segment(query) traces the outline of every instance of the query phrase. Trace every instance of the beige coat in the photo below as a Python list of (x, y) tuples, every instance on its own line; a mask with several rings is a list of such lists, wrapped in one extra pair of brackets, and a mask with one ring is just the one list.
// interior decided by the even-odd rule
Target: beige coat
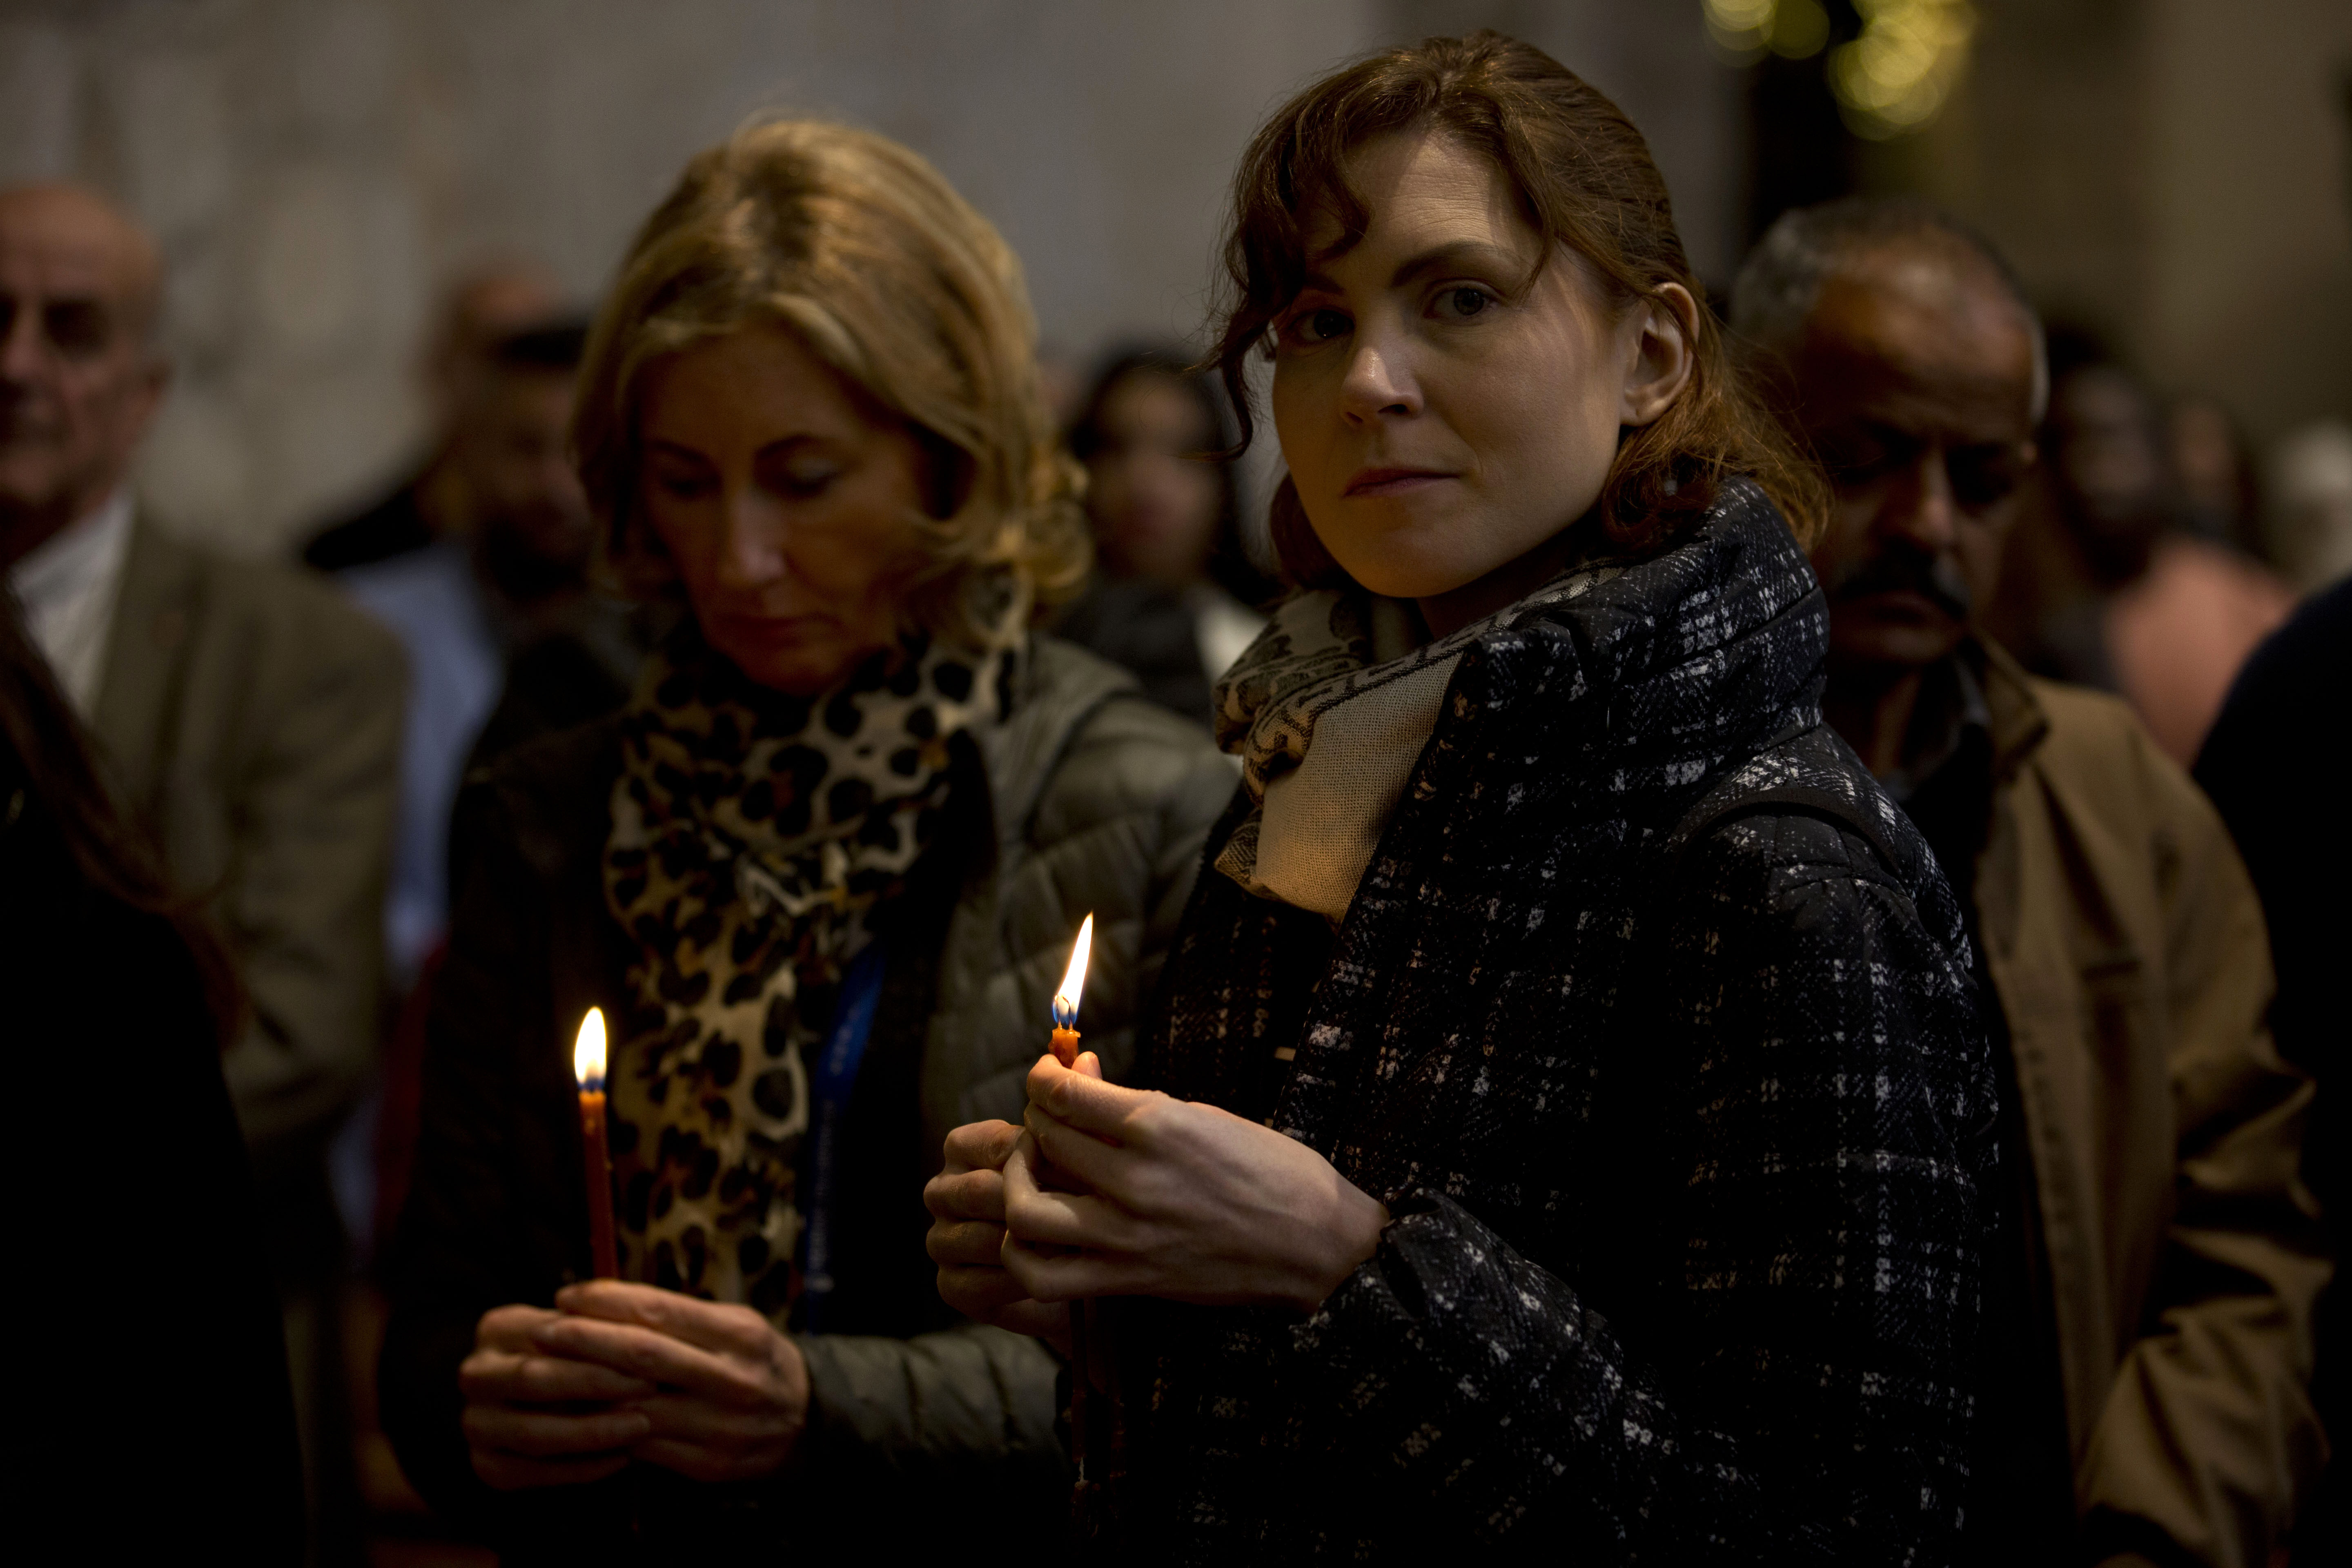
[(271, 565), (228, 560), (163, 536), (142, 519), (133, 525), (93, 721), (122, 800), (158, 833), (177, 885), (205, 897), (237, 960), (250, 999), (251, 1019), (222, 1064), (264, 1183), (308, 1168), (367, 1070), (377, 1037), (383, 971), (381, 922), (396, 793), (404, 679), (403, 658), (394, 638), (323, 583)]
[(2296, 1174), (2311, 1085), (2275, 1053), (2266, 1023), (2273, 980), (2261, 907), (2224, 826), (2204, 797), (2116, 699), (2027, 677), (2004, 653), (1990, 649), (1987, 689), (1996, 774), (1992, 826), (1978, 868), (1977, 897), (1990, 973), (2009, 1024), (2047, 1247), (2079, 1509), (2095, 1547), (2132, 1562), (2126, 1542), (2153, 1524), (2198, 1562), (2260, 1568), (2326, 1450), (2308, 1395), (2313, 1303), (2328, 1276), (2313, 1200)]

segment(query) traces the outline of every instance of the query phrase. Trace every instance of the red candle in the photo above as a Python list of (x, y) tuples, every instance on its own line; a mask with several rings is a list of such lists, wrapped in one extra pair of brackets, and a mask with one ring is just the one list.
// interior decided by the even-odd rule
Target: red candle
[(579, 1085), (579, 1102), (594, 1278), (617, 1279), (618, 1273), (613, 1206), (610, 1154), (606, 1131), (604, 1082), (606, 1061), (605, 1026), (600, 1008), (591, 1007), (581, 1025), (575, 1046), (574, 1068)]

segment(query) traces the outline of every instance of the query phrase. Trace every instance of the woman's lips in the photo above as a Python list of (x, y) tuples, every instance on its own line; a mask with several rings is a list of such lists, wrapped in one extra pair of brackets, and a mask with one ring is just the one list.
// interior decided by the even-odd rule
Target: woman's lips
[(727, 635), (746, 643), (763, 645), (798, 642), (821, 630), (823, 624), (819, 617), (805, 616), (767, 617), (769, 616), (725, 616), (722, 625)]
[(1394, 496), (1454, 478), (1451, 474), (1437, 471), (1398, 468), (1381, 468), (1360, 470), (1347, 484), (1342, 495), (1350, 498)]

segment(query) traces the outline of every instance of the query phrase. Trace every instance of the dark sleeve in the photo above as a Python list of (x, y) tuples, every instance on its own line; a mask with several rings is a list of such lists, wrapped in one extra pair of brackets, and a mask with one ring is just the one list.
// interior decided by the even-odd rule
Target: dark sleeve
[(2321, 1081), (2322, 1090), (2306, 1142), (2306, 1171), (2324, 1205), (2339, 1206), (2344, 1199), (2342, 1119), (2326, 1087), (2347, 1039), (2336, 966), (2352, 944), (2352, 902), (2341, 891), (2352, 879), (2352, 827), (2347, 826), (2340, 796), (2352, 763), (2352, 725), (2314, 720), (2335, 710), (2352, 679), (2352, 580), (2316, 597), (2254, 653), (2237, 679), (2196, 763), (2195, 776), (2229, 827), (2263, 905), (2276, 971), (2277, 992), (2271, 1020), (2280, 1052)]
[[(2248, 659), (2199, 756), (2194, 774), (2227, 826), (2260, 900), (2277, 981), (2269, 1020), (2278, 1053), (2316, 1079), (2317, 1090), (2302, 1132), (2301, 1176), (2319, 1205), (2336, 1258), (2345, 1257), (2352, 1242), (2344, 1216), (2352, 1201), (2352, 1129), (2342, 1077), (2346, 1041), (2341, 956), (2352, 947), (2352, 830), (2343, 808), (2344, 782), (2352, 773), (2352, 726), (2340, 719), (2344, 691), (2352, 688), (2352, 579), (2315, 596)], [(2352, 1380), (2344, 1364), (2352, 1339), (2352, 1290), (2339, 1275), (2320, 1298), (2314, 1325), (2316, 1370), (2310, 1387), (2319, 1423), (2333, 1435), (2352, 1423)], [(2352, 1534), (2352, 1480), (2340, 1456), (2299, 1501), (2298, 1553), (2318, 1562)], [(2274, 1334), (2290, 1331), (2290, 1320), (2273, 1315), (2268, 1325)]]
[[(102, 1518), (124, 1506), (120, 1483), (90, 1458), (121, 1446), (131, 1420), (153, 1469), (139, 1482), (140, 1502), (106, 1523), (107, 1553), (124, 1561), (205, 1560), (261, 1564), (303, 1561), (302, 1477), (281, 1321), (246, 1148), (225, 1087), (199, 978), (170, 924), (90, 892), (78, 901), (97, 917), (68, 925), (75, 938), (100, 939), (89, 950), (41, 971), (43, 984), (60, 974), (89, 983), (61, 989), (49, 1015), (59, 1026), (33, 1033), (11, 1088), (46, 1111), (27, 1117), (31, 1156), (13, 1191), (43, 1190), (71, 1171), (74, 1211), (100, 1224), (84, 1243), (105, 1243), (120, 1271), (72, 1304), (72, 1337), (96, 1355), (37, 1356), (16, 1389), (21, 1424), (7, 1447), (19, 1495), (65, 1517)], [(101, 1131), (86, 1117), (54, 1114), (91, 1096), (94, 1073), (107, 1083)], [(28, 1321), (10, 1314), (25, 1345), (58, 1331), (45, 1311)], [(26, 1238), (35, 1257), (61, 1258), (46, 1226)], [(139, 979), (118, 1002), (100, 998), (130, 973)], [(63, 922), (67, 910), (48, 903), (38, 918)]]
[[(1669, 1242), (1658, 1323), (1612, 1324), (1611, 1310), (1517, 1252), (1449, 1197), (1423, 1189), (1406, 1194), (1377, 1252), (1295, 1333), (1300, 1362), (1335, 1408), (1353, 1460), (1423, 1497), (1466, 1536), (1580, 1544), (1599, 1560), (1948, 1562), (1957, 1552), (1978, 1294), (1979, 1180), (1993, 1093), (1950, 895), (1941, 888), (1937, 933), (1859, 838), (1810, 819), (1749, 817), (1723, 827), (1685, 858), (1661, 963), (1660, 1047), (1683, 1208)], [(1664, 1365), (1661, 1346), (1690, 1352)]]
[(576, 1194), (577, 1178), (559, 1185), (551, 1141), (528, 1112), (522, 1067), (528, 1052), (552, 1052), (549, 896), (522, 855), (513, 820), (493, 786), (477, 784), (461, 794), (452, 835), (455, 883), (449, 945), (430, 999), (415, 1169), (387, 1268), (393, 1311), (378, 1373), (383, 1425), (409, 1479), (437, 1510), (486, 1531), (530, 1503), (493, 1493), (474, 1476), (459, 1424), (458, 1366), (471, 1350), (482, 1313), (516, 1301), (549, 1306), (569, 1263), (546, 1213)]
[[(121, 1069), (124, 1118), (116, 1129), (127, 1148), (142, 1150), (146, 1175), (133, 1202), (143, 1207), (158, 1195), (146, 1180), (168, 1171), (173, 1219), (159, 1227), (146, 1266), (156, 1281), (170, 1281), (181, 1302), (173, 1310), (174, 1331), (202, 1352), (158, 1356), (122, 1394), (138, 1410), (146, 1442), (177, 1456), (144, 1490), (152, 1514), (142, 1522), (173, 1537), (157, 1554), (176, 1556), (207, 1539), (229, 1559), (255, 1563), (299, 1562), (303, 1544), (303, 1489), (280, 1305), (273, 1287), (247, 1152), (225, 1085), (197, 976), (166, 921), (145, 918), (152, 958), (139, 965), (153, 991), (136, 1032), (111, 1058)], [(126, 1301), (125, 1318), (144, 1315)]]
[[(42, 785), (62, 786), (68, 766), (24, 766), (9, 731), (73, 746), (60, 700), (34, 683), (1, 679), (0, 803), (0, 968), (11, 1103), (23, 1109), (0, 1146), (0, 1185), (20, 1195), (12, 1274), (0, 1328), (15, 1346), (9, 1430), (0, 1445), (10, 1500), (105, 1543), (95, 1554), (121, 1562), (301, 1563), (304, 1542), (302, 1482), (282, 1323), (246, 1145), (221, 1075), (219, 1029), (186, 938), (173, 921), (106, 889), (121, 879), (131, 843), (115, 832), (78, 854)], [(137, 1502), (127, 1507), (122, 1467), (95, 1458), (135, 1454)], [(0, 603), (0, 647), (16, 637), (11, 606)]]

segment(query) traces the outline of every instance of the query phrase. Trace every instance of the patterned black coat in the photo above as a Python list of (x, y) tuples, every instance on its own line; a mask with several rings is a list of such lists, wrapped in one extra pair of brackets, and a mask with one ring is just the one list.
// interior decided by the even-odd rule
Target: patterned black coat
[(1524, 615), (1465, 656), (1440, 721), (1340, 929), (1204, 874), (1168, 966), (1166, 1016), (1140, 1067), (1153, 1085), (1263, 1119), (1314, 1147), (1398, 1215), (1378, 1251), (1303, 1325), (1273, 1312), (1118, 1302), (1131, 1461), (1119, 1510), (1139, 1545), (1181, 1561), (1402, 1556), (1472, 1543), (1582, 1562), (1950, 1561), (1958, 1544), (1978, 1300), (1979, 1184), (1989, 1162), (1993, 1090), (1958, 908), (1926, 847), (1818, 712), (1826, 611), (1807, 562), (1760, 490), (1740, 480), (1691, 540), (1570, 602)]

